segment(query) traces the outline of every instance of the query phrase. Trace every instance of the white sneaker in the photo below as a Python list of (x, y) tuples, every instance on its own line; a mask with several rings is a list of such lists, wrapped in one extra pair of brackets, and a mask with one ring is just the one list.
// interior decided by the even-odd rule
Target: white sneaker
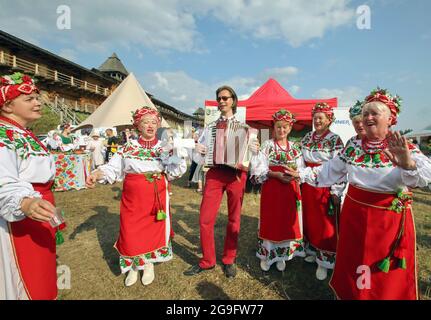
[(284, 260), (280, 260), (282, 261), (277, 261), (276, 266), (277, 269), (281, 272), (285, 270), (286, 266), (286, 264)]
[(270, 267), (270, 266), (267, 262), (266, 260), (261, 260), (260, 265), (261, 269), (264, 271), (269, 271)]
[(154, 267), (153, 263), (146, 263), (144, 266), (143, 275), (141, 279), (143, 285), (148, 285), (152, 283), (155, 277), (154, 271)]
[(319, 265), (316, 271), (316, 278), (319, 280), (325, 280), (327, 277), (327, 269)]
[(316, 256), (312, 255), (308, 255), (310, 256), (305, 257), (304, 261), (308, 262), (309, 263), (314, 263), (316, 259)]
[(125, 286), (127, 287), (131, 286), (137, 282), (139, 272), (137, 270), (131, 269), (128, 273), (126, 278), (125, 281)]

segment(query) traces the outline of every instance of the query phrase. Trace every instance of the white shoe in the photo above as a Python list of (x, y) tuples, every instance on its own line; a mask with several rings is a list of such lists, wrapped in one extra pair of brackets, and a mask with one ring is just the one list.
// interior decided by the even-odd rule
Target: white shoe
[(279, 270), (281, 272), (285, 270), (286, 266), (286, 264), (284, 260), (280, 260), (282, 261), (277, 261), (276, 266), (277, 270)]
[(127, 287), (131, 286), (137, 282), (139, 272), (137, 270), (131, 269), (128, 273), (128, 274), (125, 280), (125, 286)]
[(260, 265), (261, 269), (264, 271), (269, 271), (270, 267), (270, 266), (267, 262), (266, 260), (261, 260)]
[(327, 269), (319, 265), (316, 271), (316, 278), (319, 280), (325, 280), (327, 277)]
[(305, 261), (309, 263), (314, 263), (316, 259), (316, 256), (312, 255), (310, 255), (306, 257), (305, 256), (304, 261)]
[(141, 279), (143, 285), (148, 285), (152, 283), (155, 277), (154, 271), (154, 267), (153, 263), (146, 263), (144, 266), (143, 275)]

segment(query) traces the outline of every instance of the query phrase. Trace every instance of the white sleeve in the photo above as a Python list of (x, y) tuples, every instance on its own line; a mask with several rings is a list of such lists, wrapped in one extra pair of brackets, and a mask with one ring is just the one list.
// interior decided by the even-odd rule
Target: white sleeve
[(312, 185), (319, 187), (330, 187), (334, 184), (343, 182), (346, 177), (347, 173), (347, 169), (346, 164), (340, 157), (338, 154), (336, 157), (330, 160), (325, 162), (320, 166), (314, 168), (308, 167), (304, 169), (299, 171), (300, 175), (301, 182), (306, 182)]
[(265, 141), (262, 145), (258, 153), (253, 155), (250, 160), (250, 178), (252, 182), (260, 184), (267, 180), (268, 176), (269, 168), (269, 161), (268, 157), (267, 150), (268, 143)]
[(115, 182), (123, 179), (123, 170), (124, 172), (122, 154), (117, 152), (112, 157), (108, 163), (97, 168), (102, 171), (104, 175), (104, 177), (97, 182), (102, 183), (103, 183), (107, 182), (111, 184), (115, 183)]
[(208, 126), (206, 127), (205, 127), (201, 135), (198, 140), (198, 143), (201, 144), (206, 145), (206, 144), (209, 140), (208, 134), (209, 136), (209, 130)]
[(174, 155), (173, 155), (164, 159), (162, 162), (165, 168), (165, 171), (167, 175), (169, 181), (171, 181), (177, 178), (180, 178), (187, 170), (187, 164), (185, 159)]
[(0, 147), (0, 216), (7, 221), (12, 222), (23, 220), (26, 217), (20, 208), (21, 201), (26, 197), (33, 198), (42, 198), (41, 194), (33, 189), (31, 183), (20, 180), (19, 176), (17, 155), (15, 151), (6, 147)]
[(400, 168), (401, 172), (401, 176), (403, 183), (407, 186), (411, 188), (421, 187), (425, 187), (431, 183), (431, 159), (427, 158), (422, 152), (412, 153), (412, 157), (416, 164), (417, 170), (405, 170)]

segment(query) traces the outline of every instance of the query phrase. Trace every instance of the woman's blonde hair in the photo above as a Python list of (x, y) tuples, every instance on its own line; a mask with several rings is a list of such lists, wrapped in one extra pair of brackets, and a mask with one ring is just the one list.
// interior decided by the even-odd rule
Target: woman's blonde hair
[(384, 103), (377, 101), (374, 101), (364, 104), (362, 111), (362, 116), (364, 113), (364, 111), (369, 109), (370, 108), (374, 107), (380, 111), (386, 113), (389, 119), (390, 116), (391, 118), (391, 111)]

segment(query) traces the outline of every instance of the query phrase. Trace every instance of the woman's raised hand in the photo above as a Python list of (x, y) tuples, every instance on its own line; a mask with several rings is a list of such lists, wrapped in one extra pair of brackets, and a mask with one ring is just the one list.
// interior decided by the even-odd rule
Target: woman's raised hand
[(400, 167), (406, 170), (416, 170), (416, 165), (415, 161), (411, 158), (411, 152), (409, 149), (408, 142), (406, 138), (402, 136), (399, 132), (395, 132), (390, 136), (388, 138), (388, 147), (384, 151), (384, 152), (391, 162)]

